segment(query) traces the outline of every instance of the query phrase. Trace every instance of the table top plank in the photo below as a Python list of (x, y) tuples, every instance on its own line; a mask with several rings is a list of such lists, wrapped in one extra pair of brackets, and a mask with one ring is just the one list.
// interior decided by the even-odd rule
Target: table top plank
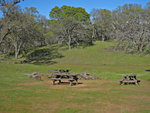
[(67, 79), (63, 78), (64, 79), (60, 78), (49, 78), (52, 80), (75, 80), (70, 78), (71, 79)]

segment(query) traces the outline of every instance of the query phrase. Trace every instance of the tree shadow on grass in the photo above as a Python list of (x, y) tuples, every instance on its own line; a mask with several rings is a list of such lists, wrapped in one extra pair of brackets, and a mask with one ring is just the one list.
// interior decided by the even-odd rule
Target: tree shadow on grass
[(150, 72), (150, 70), (146, 70), (144, 71)]
[(51, 47), (45, 47), (36, 49), (32, 51), (27, 54), (26, 59), (24, 62), (27, 63), (38, 64), (36, 65), (45, 64), (54, 64), (58, 62), (53, 61), (51, 61), (57, 58), (60, 58), (65, 57), (63, 55), (58, 52), (59, 47), (57, 46), (53, 46)]

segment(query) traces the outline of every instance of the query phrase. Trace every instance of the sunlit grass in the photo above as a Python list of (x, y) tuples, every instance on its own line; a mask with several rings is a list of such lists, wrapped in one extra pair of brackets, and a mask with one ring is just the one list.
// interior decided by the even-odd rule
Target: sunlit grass
[[(113, 52), (108, 49), (115, 45), (111, 42), (96, 42), (94, 46), (88, 47), (83, 49), (75, 48), (71, 51), (66, 50), (62, 50), (58, 51), (65, 57), (58, 59), (54, 59), (57, 63), (52, 65), (48, 64), (41, 64), (37, 65), (33, 64), (12, 64), (0, 63), (0, 113), (149, 113), (150, 111), (150, 60), (150, 56), (146, 56), (130, 55), (122, 52), (120, 53)], [(50, 80), (42, 77), (43, 81), (32, 79), (24, 75), (26, 73), (38, 72), (43, 73), (49, 73), (49, 69), (50, 70), (58, 68), (65, 69), (67, 68), (72, 69), (71, 72), (74, 73), (81, 73), (86, 72), (91, 74), (103, 78), (100, 80), (80, 80), (80, 85), (70, 87), (69, 85), (57, 85), (53, 86)], [(137, 74), (137, 78), (141, 79), (140, 85), (119, 85), (119, 80), (122, 79), (125, 74)]]

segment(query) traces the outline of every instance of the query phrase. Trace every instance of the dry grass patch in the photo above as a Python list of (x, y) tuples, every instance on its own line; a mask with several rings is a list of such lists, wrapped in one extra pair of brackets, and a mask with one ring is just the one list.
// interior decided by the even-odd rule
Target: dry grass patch
[(26, 83), (18, 83), (18, 85), (30, 86), (31, 85), (42, 85), (44, 83), (42, 82), (29, 82), (31, 83), (28, 82)]

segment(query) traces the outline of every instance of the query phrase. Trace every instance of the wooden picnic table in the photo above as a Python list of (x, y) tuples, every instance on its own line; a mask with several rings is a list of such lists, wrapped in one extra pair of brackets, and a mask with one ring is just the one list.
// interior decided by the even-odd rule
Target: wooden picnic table
[(140, 80), (136, 78), (136, 75), (135, 74), (131, 75), (127, 75), (123, 77), (125, 78), (120, 80), (120, 85), (123, 84), (139, 84), (140, 82)]
[(53, 74), (53, 78), (49, 78), (53, 81), (53, 85), (55, 85), (55, 82), (58, 81), (59, 81), (58, 85), (59, 84), (63, 81), (61, 80), (64, 80), (67, 81), (65, 80), (69, 81), (70, 85), (72, 86), (74, 81), (76, 81), (76, 84), (78, 84), (78, 78), (79, 80), (78, 75), (79, 74), (72, 74), (68, 71), (70, 71), (70, 69), (54, 69), (56, 70), (51, 70), (52, 74)]

